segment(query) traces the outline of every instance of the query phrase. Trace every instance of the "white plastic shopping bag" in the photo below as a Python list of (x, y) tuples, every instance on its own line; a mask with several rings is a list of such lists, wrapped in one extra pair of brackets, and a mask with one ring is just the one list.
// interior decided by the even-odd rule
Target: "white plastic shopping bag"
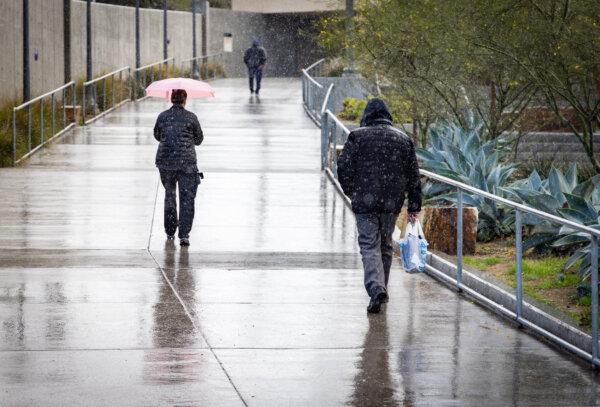
[(418, 220), (413, 224), (407, 222), (404, 238), (400, 240), (399, 246), (404, 270), (409, 273), (424, 272), (426, 261), (427, 247), (428, 245), (423, 233), (422, 226)]

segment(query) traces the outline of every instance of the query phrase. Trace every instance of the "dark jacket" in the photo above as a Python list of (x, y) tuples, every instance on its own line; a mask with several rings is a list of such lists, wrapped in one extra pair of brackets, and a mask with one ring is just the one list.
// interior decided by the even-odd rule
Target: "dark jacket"
[(266, 50), (256, 42), (254, 42), (252, 47), (246, 50), (244, 56), (244, 62), (249, 69), (255, 69), (265, 64), (267, 60)]
[(413, 141), (405, 134), (392, 126), (391, 116), (384, 103), (378, 99), (372, 99), (367, 105), (361, 123), (361, 127), (351, 132), (345, 145), (338, 163), (338, 177), (344, 192), (351, 198), (353, 212), (358, 213), (399, 213), (408, 194), (409, 212), (418, 212), (421, 208), (421, 185), (417, 160)]
[(197, 161), (195, 147), (203, 142), (203, 133), (199, 122), (197, 116), (180, 105), (174, 104), (171, 108), (163, 112), (158, 117), (154, 129), (154, 136), (156, 140), (160, 142), (156, 156), (156, 165), (159, 169), (174, 170), (179, 170), (189, 172), (197, 171)]

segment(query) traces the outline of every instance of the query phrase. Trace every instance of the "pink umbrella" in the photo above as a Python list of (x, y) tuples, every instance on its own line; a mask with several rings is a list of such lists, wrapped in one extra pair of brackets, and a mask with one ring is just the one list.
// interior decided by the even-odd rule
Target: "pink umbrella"
[(170, 101), (172, 91), (176, 89), (182, 89), (186, 90), (188, 99), (202, 98), (209, 97), (214, 97), (215, 93), (211, 86), (207, 83), (202, 81), (186, 78), (169, 78), (163, 80), (152, 82), (146, 89), (146, 96), (162, 98)]

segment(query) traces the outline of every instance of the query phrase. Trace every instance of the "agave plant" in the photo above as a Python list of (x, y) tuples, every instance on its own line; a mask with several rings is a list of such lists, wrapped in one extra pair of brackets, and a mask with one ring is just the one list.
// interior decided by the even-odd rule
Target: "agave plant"
[[(572, 164), (565, 174), (558, 169), (552, 168), (547, 179), (543, 181), (537, 172), (533, 172), (527, 179), (518, 181), (505, 189), (505, 193), (513, 199), (558, 216), (600, 230), (600, 175), (597, 175), (582, 183), (578, 183), (578, 170), (576, 164)], [(525, 215), (523, 221), (524, 225), (530, 226), (529, 238), (524, 242), (524, 249), (535, 248), (550, 248), (558, 250), (572, 252), (571, 256), (565, 265), (565, 270), (570, 268), (580, 260), (578, 272), (583, 279), (589, 278), (591, 268), (591, 249), (590, 236), (585, 233), (579, 232), (571, 228), (547, 221), (533, 215)]]
[[(482, 135), (482, 127), (478, 126), (471, 130), (465, 130), (454, 125), (446, 125), (431, 129), (429, 135), (429, 145), (427, 149), (417, 149), (417, 154), (422, 168), (464, 183), (493, 194), (503, 196), (504, 190), (516, 169), (516, 165), (504, 163), (509, 151), (507, 144), (499, 140), (484, 142)], [(479, 211), (478, 239), (486, 241), (498, 236), (509, 234), (512, 230), (514, 219), (510, 211), (494, 202), (479, 196), (474, 196), (463, 194), (463, 201), (465, 205), (477, 207)], [(431, 204), (439, 204), (443, 203), (456, 204), (457, 198), (457, 192), (453, 187), (443, 184), (432, 182), (427, 182), (424, 187), (423, 191), (426, 201)]]

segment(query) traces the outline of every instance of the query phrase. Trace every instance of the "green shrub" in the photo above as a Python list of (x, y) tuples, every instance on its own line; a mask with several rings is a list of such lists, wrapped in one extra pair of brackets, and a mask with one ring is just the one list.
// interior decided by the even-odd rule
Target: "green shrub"
[[(381, 98), (386, 104), (392, 116), (392, 122), (398, 125), (411, 122), (410, 111), (411, 106), (410, 102), (402, 98), (382, 95)], [(367, 103), (372, 97), (370, 97), (366, 100), (362, 99), (348, 98), (344, 99), (343, 104), (343, 110), (338, 115), (341, 119), (359, 123)]]
[(355, 122), (360, 120), (361, 118), (367, 103), (367, 101), (358, 99), (350, 98), (346, 98), (343, 102), (343, 109), (338, 115), (341, 119)]

